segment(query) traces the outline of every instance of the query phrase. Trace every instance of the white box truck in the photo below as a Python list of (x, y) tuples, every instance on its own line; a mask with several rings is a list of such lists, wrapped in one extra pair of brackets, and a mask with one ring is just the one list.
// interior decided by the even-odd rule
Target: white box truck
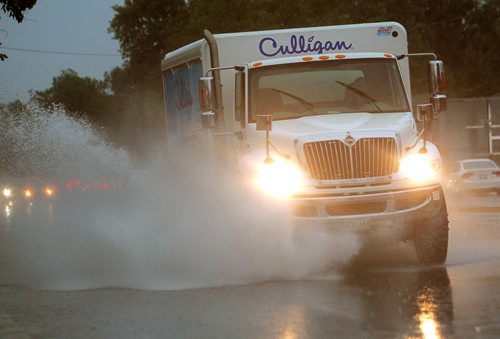
[[(362, 24), (211, 35), (205, 30), (205, 38), (166, 54), (162, 67), (169, 139), (178, 141), (197, 140), (214, 144), (215, 153), (232, 152), (229, 161), (238, 163), (244, 174), (253, 162), (256, 167), (256, 181), (263, 192), (287, 198), (291, 204), (295, 220), (300, 227), (326, 227), (333, 230), (346, 228), (364, 234), (382, 234), (389, 239), (413, 241), (419, 261), (425, 264), (441, 264), (446, 260), (448, 241), (448, 221), (446, 205), (439, 179), (441, 160), (437, 147), (426, 139), (430, 124), (446, 106), (444, 66), (432, 53), (408, 54), (406, 30), (396, 22)], [(409, 66), (409, 57), (428, 57), (429, 71), (430, 104), (420, 105), (412, 114)], [(424, 128), (417, 128), (416, 120), (424, 122)]]

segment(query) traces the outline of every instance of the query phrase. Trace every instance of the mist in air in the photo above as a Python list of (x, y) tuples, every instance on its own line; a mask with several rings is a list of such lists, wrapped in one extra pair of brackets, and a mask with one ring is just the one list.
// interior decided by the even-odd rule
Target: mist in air
[[(358, 239), (351, 233), (331, 236), (323, 232), (311, 232), (301, 241), (297, 241), (288, 207), (285, 203), (265, 197), (235, 173), (206, 161), (206, 157), (190, 149), (175, 148), (166, 153), (166, 147), (156, 145), (157, 157), (147, 163), (137, 163), (123, 150), (112, 147), (86, 122), (68, 117), (60, 107), (49, 110), (31, 106), (24, 115), (3, 112), (0, 128), (1, 142), (10, 146), (0, 153), (1, 166), (18, 175), (15, 180), (59, 181), (58, 186), (70, 179), (107, 180), (116, 184), (115, 189), (105, 192), (63, 195), (51, 203), (17, 206), (8, 218), (3, 215), (0, 226), (7, 229), (7, 239), (0, 239), (0, 254), (6, 263), (11, 283), (21, 283), (41, 288), (62, 290), (117, 287), (167, 290), (219, 286), (274, 280), (307, 278), (342, 265), (359, 250)], [(1, 180), (13, 180), (12, 175)]]

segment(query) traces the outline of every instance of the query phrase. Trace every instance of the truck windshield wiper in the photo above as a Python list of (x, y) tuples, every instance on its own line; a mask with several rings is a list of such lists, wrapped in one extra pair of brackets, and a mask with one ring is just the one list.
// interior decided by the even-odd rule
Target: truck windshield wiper
[(336, 82), (363, 98), (370, 104), (375, 108), (376, 108), (378, 112), (382, 112), (382, 109), (376, 104), (377, 100), (372, 97), (363, 91), (357, 88), (350, 85), (344, 83), (340, 81), (336, 80)]
[(301, 103), (310, 111), (315, 115), (319, 114), (315, 111), (314, 106), (313, 104), (300, 97), (297, 96), (291, 93), (286, 92), (275, 88), (271, 88), (271, 90), (285, 95), (290, 97), (300, 102)]

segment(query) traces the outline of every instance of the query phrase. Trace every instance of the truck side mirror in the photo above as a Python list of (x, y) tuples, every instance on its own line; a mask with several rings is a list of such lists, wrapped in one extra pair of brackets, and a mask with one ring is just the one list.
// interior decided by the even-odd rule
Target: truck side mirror
[(431, 104), (422, 104), (417, 106), (416, 120), (419, 122), (422, 122), (430, 120), (433, 118), (433, 105)]
[(436, 94), (431, 97), (431, 102), (433, 110), (433, 114), (432, 118), (436, 120), (439, 116), (439, 112), (446, 111), (447, 109), (447, 99), (446, 95), (442, 94)]
[(237, 71), (235, 75), (235, 119), (240, 122), (241, 129), (245, 127), (245, 73), (241, 71)]
[(430, 60), (429, 63), (429, 89), (431, 96), (431, 100), (433, 111), (432, 119), (437, 119), (439, 116), (439, 112), (447, 110), (446, 95), (446, 82), (444, 69), (444, 65), (443, 61), (439, 60)]
[(202, 124), (204, 128), (215, 128), (215, 101), (214, 82), (213, 77), (201, 77), (199, 84), (199, 97), (200, 109), (202, 113), (201, 116)]

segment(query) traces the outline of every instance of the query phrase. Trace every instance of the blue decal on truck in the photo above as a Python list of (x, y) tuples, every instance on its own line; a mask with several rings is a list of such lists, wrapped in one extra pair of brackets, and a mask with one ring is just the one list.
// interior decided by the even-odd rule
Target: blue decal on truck
[(279, 45), (273, 37), (267, 37), (262, 39), (259, 44), (259, 49), (261, 54), (267, 57), (273, 57), (279, 55), (291, 55), (305, 53), (312, 53), (323, 54), (321, 53), (341, 50), (348, 50), (352, 49), (352, 43), (348, 43), (344, 41), (323, 41), (315, 40), (314, 35), (306, 39), (303, 35), (298, 36), (292, 35), (288, 44)]
[(383, 27), (379, 27), (377, 31), (377, 36), (387, 36), (391, 35), (393, 28), (393, 26), (387, 26)]
[(199, 78), (203, 76), (202, 64), (200, 60), (194, 60), (163, 72), (164, 80), (164, 91), (166, 106), (168, 131), (175, 134), (185, 134), (189, 133), (197, 128), (201, 127), (199, 120), (199, 98), (197, 94), (199, 90)]

